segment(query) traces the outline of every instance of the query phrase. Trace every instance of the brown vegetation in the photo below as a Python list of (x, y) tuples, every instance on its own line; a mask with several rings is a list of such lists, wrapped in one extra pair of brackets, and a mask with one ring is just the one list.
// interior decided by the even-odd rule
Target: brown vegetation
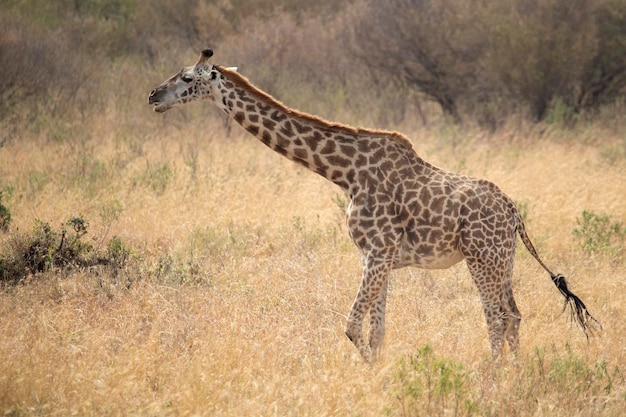
[[(622, 416), (626, 399), (624, 325), (626, 150), (621, 67), (622, 27), (581, 21), (580, 9), (602, 22), (623, 19), (623, 1), (582, 2), (559, 18), (557, 44), (572, 34), (564, 15), (580, 24), (568, 48), (553, 47), (583, 63), (603, 49), (604, 63), (590, 71), (575, 67), (551, 94), (544, 119), (536, 123), (528, 102), (543, 89), (520, 83), (538, 61), (513, 59), (539, 47), (538, 39), (550, 37), (534, 27), (552, 16), (529, 6), (558, 9), (560, 2), (498, 2), (499, 6), (478, 2), (421, 2), (422, 7), (446, 11), (429, 19), (406, 12), (435, 32), (423, 42), (449, 70), (443, 78), (455, 95), (459, 124), (450, 123), (428, 93), (375, 61), (381, 56), (359, 33), (356, 22), (367, 23), (369, 2), (179, 1), (7, 1), (0, 7), (0, 276), (0, 411), (6, 415), (347, 415)], [(513, 197), (524, 214), (530, 235), (547, 264), (566, 275), (571, 286), (605, 327), (603, 334), (589, 340), (561, 314), (562, 297), (530, 256), (520, 248), (514, 278), (516, 296), (523, 315), (520, 356), (516, 365), (508, 356), (498, 367), (492, 364), (478, 296), (462, 263), (446, 271), (403, 270), (393, 273), (389, 295), (387, 339), (379, 363), (366, 367), (343, 333), (347, 311), (357, 289), (360, 270), (359, 255), (347, 236), (343, 220), (346, 200), (332, 184), (286, 161), (228, 123), (210, 105), (195, 105), (156, 116), (145, 102), (149, 90), (182, 65), (193, 63), (200, 49), (213, 46), (219, 63), (236, 67), (255, 84), (289, 106), (344, 123), (403, 131), (427, 161), (454, 171), (491, 179)], [(490, 54), (478, 60), (478, 75), (461, 57), (485, 52), (478, 29), (501, 30), (501, 67)], [(510, 9), (517, 6), (502, 26), (481, 25), (471, 19)], [(581, 90), (581, 78), (598, 87), (608, 80), (608, 91)], [(574, 98), (595, 96), (599, 100), (578, 109)], [(379, 19), (397, 19), (399, 28), (408, 23), (380, 8)], [(534, 36), (522, 37), (510, 22), (516, 21)], [(475, 83), (461, 82), (467, 71)], [(411, 4), (394, 0), (389, 7)], [(469, 38), (454, 29), (476, 33)]]
[(519, 0), (498, 1), (410, 0), (390, 0), (382, 8), (377, 0), (370, 0), (360, 13), (354, 30), (356, 34), (355, 49), (372, 66), (380, 69), (379, 74), (393, 77), (409, 86), (414, 86), (427, 97), (437, 102), (457, 122), (463, 117), (473, 118), (484, 125), (496, 127), (514, 112), (524, 112), (534, 121), (546, 119), (553, 106), (565, 106), (571, 113), (569, 117), (596, 109), (621, 95), (626, 84), (626, 6), (622, 1), (558, 0), (533, 1)]

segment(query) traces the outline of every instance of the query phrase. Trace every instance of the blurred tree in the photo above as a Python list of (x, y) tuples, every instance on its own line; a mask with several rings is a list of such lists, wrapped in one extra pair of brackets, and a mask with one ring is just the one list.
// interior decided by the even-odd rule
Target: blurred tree
[(483, 0), (388, 0), (384, 4), (379, 0), (362, 0), (354, 25), (354, 54), (381, 74), (415, 87), (427, 97), (437, 102), (443, 111), (458, 122), (465, 115), (493, 128), (512, 111), (524, 112), (536, 121), (544, 120), (552, 104), (566, 105), (574, 113), (595, 109), (623, 94), (626, 83), (626, 2), (622, 0), (505, 0), (494, 2)]
[(487, 15), (486, 20), (491, 41), (489, 52), (484, 58), (484, 67), (503, 90), (509, 93), (518, 103), (522, 103), (528, 110), (532, 119), (538, 121), (544, 118), (551, 102), (556, 97), (560, 97), (566, 102), (571, 102), (573, 91), (582, 74), (583, 69), (591, 58), (594, 48), (594, 22), (589, 17), (592, 9), (591, 0), (519, 0), (514, 2), (495, 3)]
[(595, 23), (596, 42), (592, 57), (583, 70), (579, 92), (573, 104), (576, 111), (591, 109), (597, 109), (601, 105), (611, 102), (624, 93), (626, 86), (626, 2), (622, 0), (603, 0), (596, 4), (592, 17)]
[(359, 20), (354, 23), (354, 31), (357, 56), (382, 73), (399, 81), (415, 87), (429, 98), (437, 102), (445, 113), (449, 115), (456, 121), (460, 121), (459, 101), (471, 88), (477, 77), (477, 63), (487, 45), (484, 32), (480, 30), (480, 22), (475, 19), (472, 1), (464, 2), (453, 0), (388, 0), (383, 4), (378, 0), (365, 0)]
[[(326, 109), (357, 108), (363, 95), (370, 97), (366, 113), (381, 112), (376, 118), (396, 125), (408, 110), (407, 101), (431, 100), (456, 122), (467, 119), (495, 129), (514, 113), (522, 113), (539, 122), (557, 108), (568, 116), (593, 111), (622, 97), (626, 89), (626, 0), (389, 0), (149, 0), (57, 0), (49, 3), (38, 0), (4, 0), (0, 9), (0, 118), (21, 112), (14, 107), (31, 99), (35, 106), (44, 101), (52, 109), (75, 104), (76, 96), (82, 100), (81, 111), (86, 114), (108, 99), (106, 94), (96, 94), (118, 69), (126, 66), (163, 69), (207, 46), (219, 50), (221, 62), (255, 66), (255, 82), (284, 99), (322, 114)], [(323, 97), (315, 102), (306, 92)]]
[(32, 26), (30, 21), (0, 12), (0, 67), (2, 71), (0, 79), (0, 119), (10, 114), (17, 103), (30, 99), (39, 107), (47, 106), (47, 110), (56, 110), (63, 106), (60, 101), (68, 101), (80, 86), (82, 69), (80, 59), (74, 55), (65, 37), (61, 35), (54, 37), (45, 35), (48, 33)]

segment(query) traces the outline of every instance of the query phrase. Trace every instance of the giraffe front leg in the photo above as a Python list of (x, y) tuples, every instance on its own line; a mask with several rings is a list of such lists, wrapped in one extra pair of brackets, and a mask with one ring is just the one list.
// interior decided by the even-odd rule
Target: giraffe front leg
[(375, 360), (380, 353), (385, 334), (385, 319), (386, 301), (388, 282), (387, 278), (380, 291), (374, 301), (370, 311), (370, 325), (369, 344), (372, 352), (373, 360)]
[(365, 341), (362, 329), (363, 319), (368, 309), (360, 299), (361, 291), (359, 293), (354, 301), (347, 321), (345, 333), (355, 346), (365, 361), (369, 363), (371, 360), (371, 350), (369, 345)]
[[(365, 261), (361, 285), (352, 306), (348, 319), (345, 334), (352, 341), (366, 362), (372, 362), (372, 350), (379, 351), (385, 333), (384, 317), (388, 275), (391, 267), (385, 258), (368, 257)], [(366, 343), (362, 329), (364, 317), (370, 311), (370, 334), (369, 343)]]

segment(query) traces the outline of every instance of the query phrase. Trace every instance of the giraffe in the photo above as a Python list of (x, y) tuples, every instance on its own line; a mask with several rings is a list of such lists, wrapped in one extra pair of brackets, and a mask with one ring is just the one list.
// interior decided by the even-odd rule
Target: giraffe
[[(512, 272), (518, 234), (529, 252), (548, 273), (557, 288), (565, 298), (564, 309), (569, 306), (572, 317), (582, 328), (587, 337), (600, 325), (580, 299), (569, 288), (563, 275), (553, 273), (538, 255), (526, 232), (520, 213), (511, 199), (492, 182), (449, 172), (429, 164), (417, 155), (410, 140), (400, 133), (347, 126), (330, 122), (289, 108), (254, 86), (234, 69), (208, 63), (214, 52), (205, 48), (194, 66), (183, 68), (151, 92), (147, 101), (156, 112), (163, 112), (175, 106), (204, 99), (209, 100), (269, 148), (338, 185), (350, 200), (346, 215), (348, 233), (362, 255), (362, 275), (360, 285), (347, 319), (345, 332), (366, 362), (373, 361), (380, 352), (385, 333), (385, 309), (390, 270), (410, 266), (429, 269), (445, 269), (464, 259), (479, 293), (487, 325), (492, 357), (500, 358), (505, 341), (514, 355), (518, 351), (521, 316), (512, 292)], [(369, 313), (369, 340), (363, 336), (363, 323)]]

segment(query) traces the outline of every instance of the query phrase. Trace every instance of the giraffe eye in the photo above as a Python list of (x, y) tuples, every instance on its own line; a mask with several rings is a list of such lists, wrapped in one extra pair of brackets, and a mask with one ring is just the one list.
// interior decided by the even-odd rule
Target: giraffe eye
[(210, 80), (213, 81), (215, 81), (217, 78), (217, 74), (216, 72), (212, 72), (210, 76)]
[(192, 77), (185, 75), (181, 77), (183, 78), (182, 79), (185, 83), (189, 83), (193, 80)]

